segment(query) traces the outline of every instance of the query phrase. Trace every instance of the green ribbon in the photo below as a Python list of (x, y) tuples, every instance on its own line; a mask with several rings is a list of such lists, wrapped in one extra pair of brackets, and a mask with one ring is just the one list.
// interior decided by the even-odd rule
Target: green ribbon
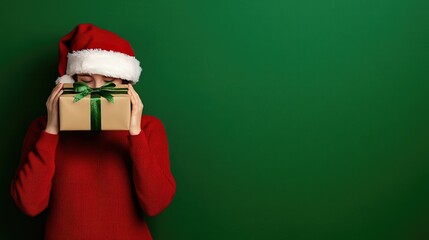
[(96, 131), (101, 130), (101, 108), (100, 97), (106, 98), (109, 102), (114, 103), (114, 98), (112, 93), (119, 94), (128, 94), (128, 88), (115, 88), (116, 85), (112, 82), (107, 83), (99, 88), (91, 88), (86, 84), (82, 82), (75, 82), (73, 85), (73, 89), (69, 88), (64, 88), (63, 94), (75, 94), (73, 103), (79, 101), (88, 95), (91, 95), (90, 103), (91, 119), (91, 130)]

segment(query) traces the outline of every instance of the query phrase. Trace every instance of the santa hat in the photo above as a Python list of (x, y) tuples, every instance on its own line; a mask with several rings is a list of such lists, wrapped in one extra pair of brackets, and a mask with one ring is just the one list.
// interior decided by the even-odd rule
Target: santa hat
[(142, 70), (140, 63), (136, 58), (133, 50), (129, 42), (114, 33), (91, 24), (79, 24), (69, 33), (62, 37), (59, 43), (59, 63), (58, 68), (59, 76), (55, 83), (73, 83), (75, 80), (71, 77), (75, 74), (100, 74), (110, 77), (119, 78), (130, 81), (133, 84), (137, 83)]

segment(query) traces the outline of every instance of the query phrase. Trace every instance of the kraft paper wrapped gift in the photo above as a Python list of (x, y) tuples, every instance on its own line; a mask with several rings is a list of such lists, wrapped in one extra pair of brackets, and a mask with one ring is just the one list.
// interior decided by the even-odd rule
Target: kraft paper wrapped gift
[(92, 89), (84, 83), (80, 82), (75, 82), (74, 84), (70, 83), (63, 84), (63, 93), (59, 99), (59, 122), (61, 131), (78, 130), (98, 131), (101, 130), (129, 130), (131, 108), (127, 85), (123, 84), (115, 86), (113, 83), (108, 83), (101, 87)]

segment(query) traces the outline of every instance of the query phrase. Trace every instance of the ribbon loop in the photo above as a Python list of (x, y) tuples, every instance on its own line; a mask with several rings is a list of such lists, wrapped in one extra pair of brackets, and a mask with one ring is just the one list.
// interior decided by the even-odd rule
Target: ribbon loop
[(107, 99), (109, 102), (114, 103), (114, 99), (112, 94), (110, 92), (114, 91), (116, 89), (114, 89), (116, 85), (112, 82), (107, 83), (102, 86), (103, 87), (97, 88), (92, 88), (90, 87), (86, 84), (82, 82), (75, 82), (73, 85), (73, 91), (77, 93), (74, 98), (73, 102), (77, 102), (88, 95), (93, 93), (97, 93), (101, 96)]

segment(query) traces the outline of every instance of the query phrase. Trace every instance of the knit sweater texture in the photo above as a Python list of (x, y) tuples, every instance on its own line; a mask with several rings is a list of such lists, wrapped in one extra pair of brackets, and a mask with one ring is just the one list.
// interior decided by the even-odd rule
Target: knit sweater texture
[(128, 131), (62, 131), (58, 134), (51, 134), (44, 131), (47, 121), (47, 116), (39, 117), (30, 124), (23, 143), (21, 159), (10, 189), (11, 196), (19, 209), (29, 216), (36, 216), (45, 211), (46, 216), (44, 239), (81, 240), (115, 239), (132, 240), (147, 240), (152, 239), (145, 217), (156, 216), (168, 207), (175, 195), (176, 183), (171, 171), (166, 131), (161, 121), (156, 116), (142, 115), (141, 132), (137, 135), (130, 135)]

